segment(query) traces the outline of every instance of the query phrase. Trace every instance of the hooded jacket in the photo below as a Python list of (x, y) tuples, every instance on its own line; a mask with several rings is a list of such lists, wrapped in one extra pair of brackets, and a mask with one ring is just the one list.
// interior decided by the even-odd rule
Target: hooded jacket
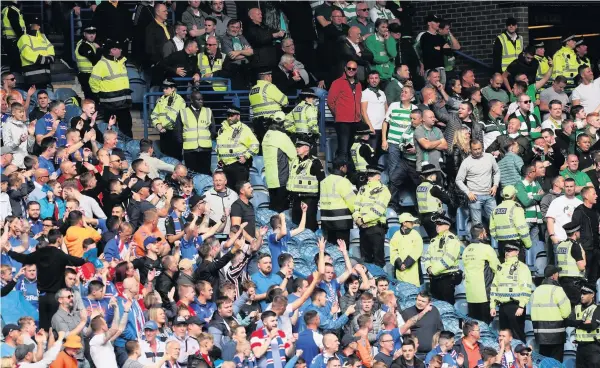
[[(11, 116), (7, 120), (3, 127), (3, 135), (4, 145), (12, 148), (13, 159), (12, 163), (20, 168), (24, 168), (24, 158), (28, 155), (28, 151), (32, 150), (35, 142), (34, 136), (28, 134), (28, 125), (24, 122), (16, 120), (15, 118)], [(27, 135), (27, 139), (25, 141), (21, 141), (21, 135)]]

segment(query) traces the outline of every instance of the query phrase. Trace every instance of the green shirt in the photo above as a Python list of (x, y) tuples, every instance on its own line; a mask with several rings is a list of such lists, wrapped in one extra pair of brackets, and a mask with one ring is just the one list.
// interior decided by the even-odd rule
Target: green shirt
[(411, 125), (403, 133), (400, 139), (400, 147), (402, 152), (405, 159), (411, 161), (416, 162), (416, 151), (415, 149), (415, 153), (408, 153), (406, 146), (408, 145), (412, 146), (412, 148), (416, 149), (415, 144), (414, 140), (414, 136), (415, 128)]
[[(578, 186), (585, 186), (588, 184), (586, 183), (591, 183), (589, 176), (585, 173), (581, 171), (572, 172), (568, 167), (560, 172), (560, 175), (564, 177), (565, 179), (567, 178), (571, 178), (575, 180), (575, 185)], [(576, 196), (578, 199), (582, 200), (582, 198), (580, 194)]]
[(402, 135), (411, 125), (410, 114), (412, 110), (417, 109), (417, 106), (411, 104), (409, 108), (402, 107), (401, 102), (394, 102), (389, 105), (386, 115), (385, 120), (388, 124), (387, 138), (388, 144), (400, 144)]

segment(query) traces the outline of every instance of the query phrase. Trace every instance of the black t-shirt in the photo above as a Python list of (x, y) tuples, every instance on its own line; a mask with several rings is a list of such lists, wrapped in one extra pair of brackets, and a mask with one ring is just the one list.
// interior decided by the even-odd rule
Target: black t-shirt
[[(443, 47), (446, 42), (441, 35), (434, 35), (426, 31), (421, 37), (420, 42), (423, 58), (423, 62), (425, 70), (444, 66), (444, 51)], [(439, 47), (439, 50), (435, 49), (435, 47)]]
[(37, 120), (43, 117), (47, 112), (40, 110), (39, 107), (35, 107), (30, 113), (29, 115), (29, 119), (30, 121), (35, 120)]
[[(170, 215), (166, 217), (165, 224), (166, 236), (172, 235), (176, 235), (175, 224), (171, 215)], [(181, 231), (183, 231), (183, 228), (186, 222), (184, 218), (183, 217), (179, 217), (180, 227), (181, 225)]]
[(239, 198), (231, 205), (231, 210), (230, 217), (241, 217), (241, 223), (247, 222), (249, 224), (245, 227), (245, 231), (251, 236), (254, 237), (257, 235), (255, 234), (256, 226), (255, 211), (251, 202), (245, 203)]
[[(242, 318), (246, 318), (251, 312), (256, 311), (261, 312), (260, 304), (258, 302), (254, 302), (250, 304), (243, 304), (241, 308), (240, 309), (240, 314)], [(253, 321), (246, 327), (246, 331), (249, 332), (254, 332), (256, 329), (256, 324), (255, 320), (251, 320)]]
[(146, 256), (145, 256), (134, 259), (132, 263), (135, 269), (139, 270), (140, 280), (141, 283), (144, 284), (146, 283), (148, 274), (152, 269), (156, 269), (156, 278), (162, 271), (162, 264), (160, 258), (154, 260)]
[(571, 248), (571, 256), (574, 258), (576, 262), (579, 261), (583, 260), (583, 256), (582, 247), (577, 243), (572, 245)]

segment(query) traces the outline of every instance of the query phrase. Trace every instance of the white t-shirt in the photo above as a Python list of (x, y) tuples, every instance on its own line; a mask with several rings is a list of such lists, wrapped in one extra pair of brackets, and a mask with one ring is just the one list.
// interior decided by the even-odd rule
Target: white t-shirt
[(153, 351), (149, 343), (145, 340), (140, 339), (138, 341), (140, 345), (141, 355), (137, 360), (145, 366), (153, 364), (159, 361), (163, 356), (166, 350), (166, 343), (161, 341), (157, 339), (156, 342), (157, 343), (156, 348), (156, 352)]
[(574, 209), (584, 202), (575, 197), (570, 199), (563, 195), (553, 200), (550, 205), (545, 218), (553, 218), (555, 221), (554, 232), (556, 237), (561, 241), (567, 240), (567, 236), (562, 226), (570, 222), (574, 211)]
[(96, 334), (90, 341), (90, 354), (95, 366), (99, 368), (118, 368), (116, 358), (113, 347), (110, 341), (103, 344), (105, 338), (104, 334)]
[(586, 113), (589, 113), (595, 110), (600, 104), (600, 78), (597, 78), (591, 83), (587, 85), (581, 84), (576, 88), (572, 91), (571, 100), (579, 100), (581, 105), (583, 106)]
[(368, 102), (367, 109), (367, 114), (372, 125), (375, 130), (381, 130), (383, 122), (385, 118), (386, 108), (386, 102), (387, 102), (385, 94), (382, 90), (379, 90), (379, 98), (371, 89), (367, 89), (362, 92), (361, 102)]

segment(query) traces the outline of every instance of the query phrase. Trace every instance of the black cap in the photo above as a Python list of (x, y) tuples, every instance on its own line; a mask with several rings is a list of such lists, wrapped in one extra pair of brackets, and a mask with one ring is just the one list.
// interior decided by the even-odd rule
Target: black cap
[(85, 27), (83, 30), (84, 33), (95, 34), (97, 31), (96, 27), (90, 25), (90, 26)]
[(506, 26), (513, 25), (518, 25), (517, 19), (513, 17), (510, 17), (506, 19), (505, 24)]
[(526, 351), (528, 352), (532, 352), (532, 349), (529, 347), (523, 344), (520, 344), (516, 346), (514, 351), (518, 354)]
[(583, 38), (579, 38), (576, 43), (576, 47), (584, 45), (586, 45), (585, 39)]
[(371, 133), (371, 131), (369, 127), (366, 123), (361, 122), (360, 124), (359, 122), (356, 128), (355, 135), (358, 136), (366, 135)]
[(104, 48), (109, 50), (113, 48), (122, 49), (123, 49), (123, 46), (121, 41), (117, 40), (108, 39), (105, 41)]
[(545, 46), (544, 42), (542, 41), (539, 42), (534, 44), (533, 46), (536, 48), (544, 48)]
[(547, 265), (544, 270), (544, 277), (547, 278), (551, 277), (553, 275), (562, 271), (562, 268), (554, 265)]
[(175, 326), (180, 325), (187, 325), (188, 323), (188, 322), (184, 317), (180, 316), (177, 316), (173, 322), (174, 327)]
[(33, 15), (28, 17), (28, 25), (34, 25), (32, 24), (42, 25), (41, 18), (38, 16)]
[(194, 208), (199, 202), (205, 199), (205, 195), (198, 195), (196, 194), (192, 196), (189, 201), (189, 208), (190, 210)]
[(349, 334), (344, 334), (343, 338), (342, 336), (341, 344), (342, 348), (343, 348), (349, 345), (354, 342), (358, 342), (360, 339), (360, 337), (351, 335)]
[(176, 87), (177, 85), (173, 79), (171, 78), (167, 78), (163, 80), (162, 85), (163, 88), (169, 88)]
[(519, 243), (518, 243), (514, 241), (506, 241), (504, 244), (504, 248), (505, 252), (516, 251), (520, 251), (521, 248)]
[(8, 176), (3, 173), (1, 175), (1, 181), (4, 182), (8, 182), (9, 178)]
[(440, 23), (441, 19), (437, 15), (433, 14), (429, 14), (425, 19), (426, 23), (433, 22)]
[(581, 287), (581, 294), (591, 294), (596, 293), (596, 285), (593, 283), (589, 282), (585, 282)]
[(150, 188), (150, 186), (148, 183), (141, 180), (138, 180), (133, 186), (131, 189), (133, 192), (137, 192), (144, 188)]
[(384, 168), (378, 165), (367, 165), (366, 171), (368, 178), (369, 176), (380, 175)]
[(392, 33), (402, 33), (402, 27), (400, 24), (396, 23), (390, 23), (388, 27), (389, 32)]
[(307, 134), (299, 134), (296, 136), (295, 143), (296, 147), (303, 146), (312, 146), (311, 139)]
[(227, 114), (228, 116), (239, 115), (241, 114), (240, 111), (239, 107), (234, 105), (231, 105), (227, 110)]
[(2, 334), (5, 339), (12, 331), (18, 331), (21, 329), (15, 324), (6, 324), (2, 329)]
[(314, 97), (316, 98), (317, 96), (312, 88), (305, 88), (300, 92), (300, 96), (303, 97)]
[(271, 68), (267, 67), (261, 67), (260, 69), (259, 67), (258, 76), (272, 75), (272, 71)]
[(444, 225), (451, 226), (451, 220), (449, 217), (442, 213), (439, 213), (432, 216), (431, 219), (436, 225)]
[(581, 226), (580, 227), (580, 223), (574, 222), (573, 221), (563, 225), (563, 229), (564, 229), (566, 234), (569, 235), (571, 235), (576, 232), (580, 230)]
[(421, 166), (421, 174), (424, 174), (437, 173), (439, 170), (435, 165), (431, 164), (426, 164)]
[(206, 324), (206, 321), (203, 320), (196, 316), (191, 316), (187, 319), (187, 323), (188, 325), (193, 324), (200, 326), (202, 326)]
[(340, 168), (348, 165), (348, 161), (342, 156), (337, 156), (333, 159), (332, 164), (333, 168)]

